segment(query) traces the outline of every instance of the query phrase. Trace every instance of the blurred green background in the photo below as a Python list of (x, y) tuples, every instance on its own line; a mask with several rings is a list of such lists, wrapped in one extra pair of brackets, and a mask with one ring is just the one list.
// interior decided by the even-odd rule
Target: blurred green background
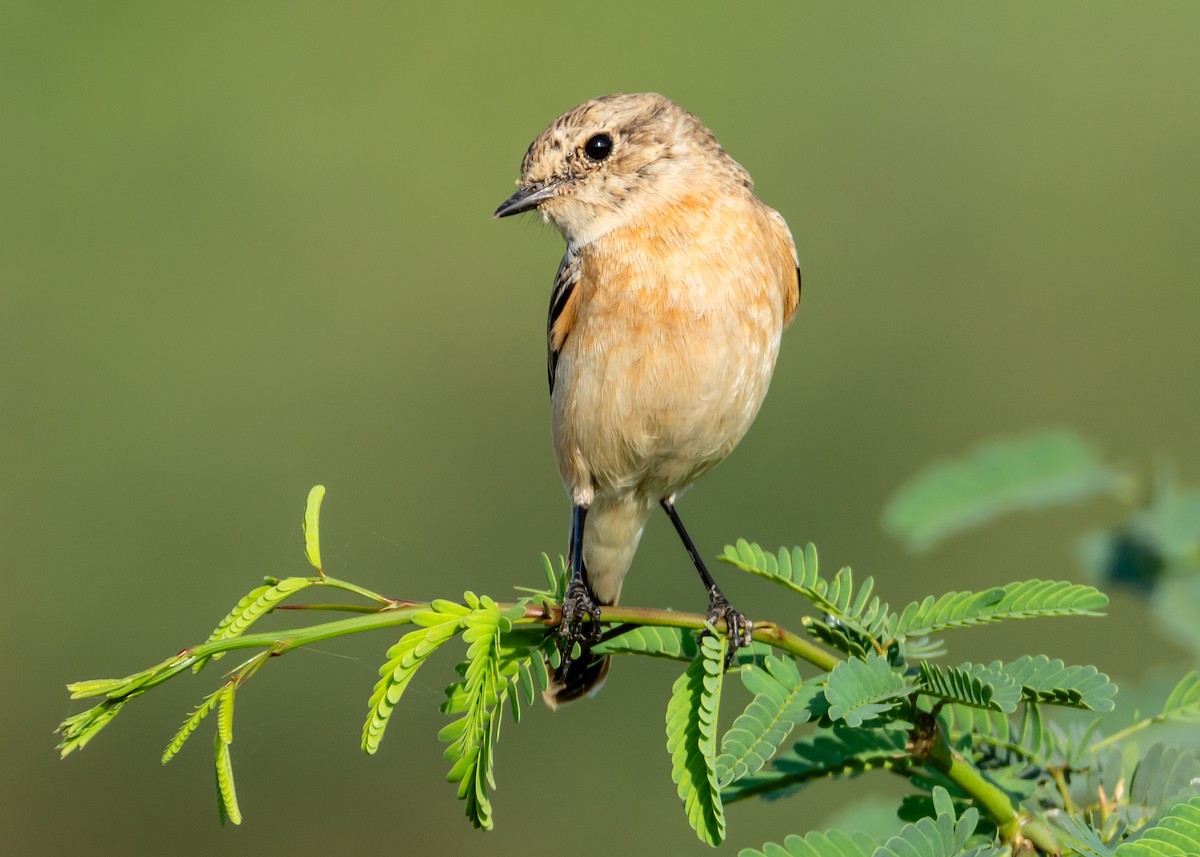
[[(400, 597), (454, 596), (467, 587), (505, 597), (511, 584), (539, 582), (538, 552), (563, 550), (569, 512), (550, 454), (542, 324), (562, 239), (533, 217), (494, 223), (490, 212), (511, 192), (525, 146), (553, 117), (583, 99), (613, 91), (660, 90), (701, 116), (791, 224), (804, 268), (804, 297), (757, 425), (735, 455), (682, 500), (681, 511), (706, 554), (741, 535), (768, 544), (817, 542), (826, 563), (873, 574), (889, 601), (1031, 576), (1078, 578), (1073, 533), (1121, 513), (1107, 505), (1011, 519), (919, 558), (905, 554), (877, 525), (888, 493), (920, 465), (990, 435), (1042, 424), (1076, 426), (1122, 462), (1173, 456), (1185, 478), (1199, 476), (1196, 332), (1200, 309), (1200, 5), (1190, 2), (652, 4), (614, 0), (606, 4), (5, 3), (0, 26), (0, 359), (0, 534), (5, 560), (0, 828), (8, 854), (322, 854), (339, 851), (539, 854), (569, 837), (573, 854), (702, 852), (675, 800), (661, 717), (676, 665), (621, 661), (600, 697), (553, 714), (538, 707), (498, 745), (497, 831), (473, 832), (444, 780), (437, 707), (452, 655), (419, 674), (376, 759), (356, 746), (375, 671), (394, 635), (340, 642), (271, 663), (239, 697), (234, 762), (246, 824), (218, 828), (206, 737), (162, 769), (159, 751), (218, 674), (178, 681), (135, 703), (84, 752), (58, 763), (51, 728), (81, 705), (66, 701), (66, 680), (130, 673), (198, 640), (261, 575), (306, 574), (299, 522), (308, 486), (324, 481), (323, 552), (329, 572)], [(1108, 620), (1049, 622), (949, 637), (952, 658), (1002, 657), (1010, 647), (1098, 665), (1122, 683), (1184, 656), (1148, 623), (1136, 598), (1117, 591)], [(728, 852), (813, 827), (869, 791), (902, 786), (872, 778), (812, 789), (796, 801), (731, 807)], [(625, 591), (628, 603), (700, 609), (704, 594), (663, 520), (649, 530)], [(767, 616), (776, 602), (763, 584), (717, 569), (741, 609)]]

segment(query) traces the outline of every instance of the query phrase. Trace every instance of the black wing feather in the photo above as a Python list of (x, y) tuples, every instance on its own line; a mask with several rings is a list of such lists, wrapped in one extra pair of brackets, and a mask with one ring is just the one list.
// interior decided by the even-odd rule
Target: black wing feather
[(581, 268), (579, 254), (570, 251), (564, 256), (556, 275), (550, 301), (547, 325), (547, 362), (549, 389), (553, 393), (559, 352), (565, 342), (565, 336), (556, 350), (553, 341), (553, 329), (556, 322), (566, 307), (579, 280)]

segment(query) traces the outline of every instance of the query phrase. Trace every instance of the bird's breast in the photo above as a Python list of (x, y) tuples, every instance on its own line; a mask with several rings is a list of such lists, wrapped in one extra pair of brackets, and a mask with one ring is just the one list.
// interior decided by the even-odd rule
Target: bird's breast
[(581, 276), (576, 290), (573, 322), (559, 354), (552, 400), (555, 447), (563, 483), (578, 499), (582, 493), (644, 493), (651, 501), (675, 493), (724, 458), (749, 428), (765, 396), (778, 351), (783, 321), (780, 281), (783, 269), (755, 228), (732, 215), (724, 220), (703, 216), (685, 221), (690, 228), (665, 223), (636, 224), (610, 233), (581, 250)]

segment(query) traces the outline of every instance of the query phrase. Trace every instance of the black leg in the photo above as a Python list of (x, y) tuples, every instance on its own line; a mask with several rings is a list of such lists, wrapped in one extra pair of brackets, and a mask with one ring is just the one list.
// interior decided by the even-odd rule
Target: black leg
[[(559, 648), (563, 656), (564, 666), (570, 664), (570, 655), (576, 643), (593, 642), (599, 633), (600, 609), (587, 584), (582, 545), (584, 528), (587, 512), (587, 506), (573, 505), (569, 553), (570, 551), (571, 574), (562, 607), (562, 618), (558, 628)], [(584, 628), (585, 619), (589, 619), (588, 628)]]
[(715, 624), (719, 621), (724, 620), (730, 644), (726, 661), (727, 666), (739, 647), (750, 645), (753, 628), (753, 624), (744, 614), (734, 609), (706, 567), (673, 504), (669, 498), (664, 498), (660, 503), (677, 531), (705, 586), (709, 596), (708, 620)]

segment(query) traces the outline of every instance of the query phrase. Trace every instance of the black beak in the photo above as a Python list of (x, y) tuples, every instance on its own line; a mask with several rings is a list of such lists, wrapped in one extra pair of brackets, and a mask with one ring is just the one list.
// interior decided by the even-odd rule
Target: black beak
[(521, 188), (503, 203), (499, 207), (494, 213), (494, 218), (500, 218), (519, 213), (536, 208), (540, 203), (555, 196), (561, 182), (556, 182), (549, 184), (537, 183), (528, 185)]

